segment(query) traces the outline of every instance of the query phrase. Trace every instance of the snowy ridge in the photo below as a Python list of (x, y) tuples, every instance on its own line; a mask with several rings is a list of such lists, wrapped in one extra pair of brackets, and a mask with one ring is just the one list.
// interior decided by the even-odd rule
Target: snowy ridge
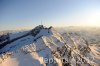
[[(65, 33), (61, 34), (58, 32), (53, 28), (47, 28), (43, 26), (39, 25), (41, 26), (37, 26), (37, 29), (39, 28), (39, 31), (37, 30), (34, 30), (39, 33), (34, 36), (35, 35), (32, 35), (33, 30), (30, 35), (24, 37), (10, 44), (5, 46), (5, 47), (0, 50), (0, 52), (4, 52), (1, 54), (0, 55), (0, 66), (91, 66), (95, 65), (93, 66), (98, 66), (100, 65), (99, 60), (100, 62), (100, 46), (98, 45), (89, 45), (87, 41), (81, 36), (79, 35), (74, 34), (76, 33), (69, 34), (71, 33)], [(55, 61), (56, 62), (49, 63), (50, 62), (50, 61), (46, 59), (54, 59)], [(44, 60), (45, 60), (48, 62), (47, 64)], [(35, 34), (35, 32), (33, 33)]]

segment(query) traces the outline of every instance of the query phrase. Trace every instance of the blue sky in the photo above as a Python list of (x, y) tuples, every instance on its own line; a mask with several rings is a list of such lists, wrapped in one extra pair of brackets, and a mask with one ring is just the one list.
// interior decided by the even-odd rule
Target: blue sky
[(0, 0), (0, 30), (19, 29), (23, 29), (35, 27), (37, 25), (41, 24), (41, 20), (42, 21), (44, 25), (49, 26), (51, 25), (56, 27), (73, 26), (100, 26), (100, 0)]

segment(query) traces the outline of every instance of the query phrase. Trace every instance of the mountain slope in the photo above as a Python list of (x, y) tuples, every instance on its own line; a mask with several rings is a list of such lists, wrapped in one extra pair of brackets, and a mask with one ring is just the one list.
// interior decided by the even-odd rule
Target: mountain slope
[(100, 46), (96, 45), (89, 45), (84, 38), (80, 36), (75, 34), (75, 33), (70, 34), (68, 33), (64, 33), (62, 34), (58, 32), (53, 28), (51, 27), (47, 28), (41, 25), (39, 26), (38, 26), (30, 31), (28, 35), (17, 40), (7, 45), (0, 50), (0, 52), (3, 54), (0, 54), (0, 66), (91, 66), (95, 65), (93, 66), (98, 66), (100, 65), (99, 60), (100, 62)]

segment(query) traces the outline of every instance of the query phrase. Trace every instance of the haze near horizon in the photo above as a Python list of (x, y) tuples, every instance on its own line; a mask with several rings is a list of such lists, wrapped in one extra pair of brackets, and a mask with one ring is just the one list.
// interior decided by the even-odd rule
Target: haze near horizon
[(21, 29), (25, 29), (34, 27), (42, 23), (41, 22), (42, 20), (43, 25), (48, 26), (60, 27), (73, 26), (87, 26), (100, 27), (100, 1), (98, 0), (8, 0), (10, 1), (6, 0), (0, 0), (0, 30), (6, 30)]

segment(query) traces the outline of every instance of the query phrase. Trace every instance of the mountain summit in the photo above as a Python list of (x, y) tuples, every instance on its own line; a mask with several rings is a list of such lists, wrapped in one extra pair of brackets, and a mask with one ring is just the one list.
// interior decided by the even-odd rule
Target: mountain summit
[(53, 28), (54, 27), (49, 27), (49, 28), (42, 26), (44, 25), (39, 25), (33, 29), (28, 31), (19, 32), (19, 33), (10, 34), (10, 39), (8, 43), (2, 48), (0, 50), (1, 54), (0, 55), (0, 66), (94, 66), (99, 66), (100, 64), (99, 62), (100, 58), (100, 54), (98, 50), (99, 50), (98, 46), (94, 45), (89, 45), (87, 41), (81, 36), (76, 34), (77, 33), (70, 33), (66, 32), (64, 33), (60, 33)]

